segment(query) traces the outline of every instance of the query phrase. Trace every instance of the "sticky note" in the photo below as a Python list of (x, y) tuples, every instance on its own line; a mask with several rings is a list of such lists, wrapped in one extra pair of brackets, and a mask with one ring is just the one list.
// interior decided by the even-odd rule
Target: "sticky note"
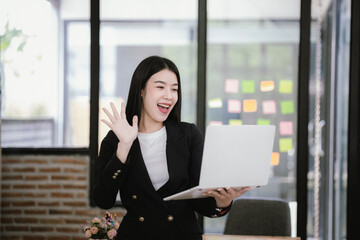
[(270, 125), (270, 120), (268, 119), (257, 119), (257, 125)]
[(257, 110), (257, 100), (255, 99), (248, 99), (243, 101), (243, 111), (246, 112), (256, 112)]
[(229, 121), (229, 125), (242, 125), (243, 123), (243, 121), (239, 119), (230, 119)]
[(241, 101), (239, 100), (229, 99), (228, 102), (228, 112), (231, 113), (240, 113), (241, 111)]
[(246, 80), (242, 81), (242, 92), (245, 93), (254, 93), (255, 91), (255, 82), (252, 80)]
[(262, 102), (262, 106), (263, 114), (275, 114), (276, 112), (276, 104), (274, 100), (267, 100), (269, 101), (264, 101)]
[(281, 113), (284, 114), (290, 114), (294, 113), (294, 102), (292, 101), (281, 101)]
[(293, 122), (291, 121), (280, 121), (279, 123), (280, 135), (292, 135), (293, 133)]
[(210, 99), (208, 103), (210, 109), (211, 108), (221, 108), (223, 107), (223, 103), (221, 98), (213, 98), (215, 99)]
[(260, 91), (264, 92), (273, 91), (274, 89), (274, 81), (261, 81), (260, 86)]
[(279, 152), (273, 152), (271, 158), (271, 165), (275, 166), (278, 165), (279, 165), (280, 156)]
[(293, 83), (291, 80), (280, 80), (279, 83), (279, 92), (282, 93), (292, 93)]
[(293, 149), (293, 147), (292, 138), (280, 138), (279, 141), (279, 146), (280, 152), (286, 152)]
[(228, 93), (238, 93), (239, 89), (239, 80), (233, 79), (226, 79), (225, 82), (225, 92)]
[(224, 124), (220, 121), (211, 121), (210, 120), (209, 125), (222, 125)]

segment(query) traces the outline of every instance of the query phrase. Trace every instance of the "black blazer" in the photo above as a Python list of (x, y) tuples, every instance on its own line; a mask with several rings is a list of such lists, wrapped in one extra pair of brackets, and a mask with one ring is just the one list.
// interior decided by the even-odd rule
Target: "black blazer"
[(164, 239), (168, 240), (177, 239), (181, 240), (192, 239), (202, 239), (202, 232), (198, 224), (195, 211), (205, 216), (216, 217), (223, 215), (216, 207), (215, 198), (208, 198), (185, 200), (163, 201), (163, 198), (176, 193), (198, 185), (202, 157), (203, 145), (202, 137), (196, 125), (182, 122), (178, 123), (171, 121), (165, 122), (167, 134), (166, 152), (169, 175), (169, 179), (161, 188), (156, 191), (153, 186), (149, 176), (142, 156), (138, 139), (134, 141), (124, 165), (115, 155), (119, 139), (111, 130), (102, 141), (99, 155), (97, 161), (97, 182), (94, 189), (95, 202), (100, 208), (108, 209), (114, 206), (119, 189), (122, 202), (127, 211), (119, 227), (117, 238), (122, 240), (133, 239)]

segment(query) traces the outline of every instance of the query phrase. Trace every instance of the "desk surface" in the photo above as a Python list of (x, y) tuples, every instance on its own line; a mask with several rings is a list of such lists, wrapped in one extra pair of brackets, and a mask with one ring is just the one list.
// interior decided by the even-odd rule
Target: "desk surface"
[(249, 236), (231, 235), (218, 235), (206, 234), (204, 235), (203, 236), (203, 240), (300, 240), (300, 238), (298, 237), (280, 237), (262, 236)]

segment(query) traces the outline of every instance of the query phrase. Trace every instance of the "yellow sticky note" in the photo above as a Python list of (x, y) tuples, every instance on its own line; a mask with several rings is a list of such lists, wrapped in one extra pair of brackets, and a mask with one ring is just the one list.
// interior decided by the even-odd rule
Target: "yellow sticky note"
[(291, 80), (280, 80), (279, 83), (279, 92), (282, 93), (292, 93), (293, 83)]
[(280, 156), (279, 152), (273, 152), (271, 158), (271, 165), (275, 166), (278, 165), (279, 165)]
[(269, 119), (258, 119), (257, 121), (257, 125), (270, 125), (270, 123), (271, 123)]
[(230, 119), (229, 121), (229, 125), (242, 125), (243, 124), (242, 120), (238, 119)]
[(260, 89), (262, 92), (273, 91), (274, 89), (274, 81), (261, 81), (260, 85)]
[(286, 152), (293, 149), (293, 145), (292, 138), (280, 138), (279, 141), (279, 146), (280, 152)]
[(220, 98), (213, 98), (215, 99), (210, 99), (208, 103), (209, 108), (222, 108), (223, 104), (222, 99)]
[(257, 110), (257, 100), (255, 99), (248, 99), (243, 101), (243, 111), (246, 112), (256, 112)]

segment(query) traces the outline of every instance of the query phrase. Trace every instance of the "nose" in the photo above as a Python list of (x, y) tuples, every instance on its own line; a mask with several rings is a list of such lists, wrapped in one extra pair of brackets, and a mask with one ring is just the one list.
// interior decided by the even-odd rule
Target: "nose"
[(167, 99), (172, 99), (173, 97), (171, 89), (167, 88), (166, 89), (164, 92), (164, 98)]

